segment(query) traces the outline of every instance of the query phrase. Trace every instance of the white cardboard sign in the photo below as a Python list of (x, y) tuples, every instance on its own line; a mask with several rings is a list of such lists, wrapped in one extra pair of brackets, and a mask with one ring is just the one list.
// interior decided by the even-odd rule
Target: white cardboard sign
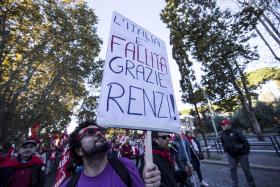
[(97, 116), (97, 122), (102, 125), (112, 127), (173, 132), (177, 132), (180, 127), (179, 117), (175, 101), (169, 65), (164, 41), (160, 39), (143, 28), (116, 12), (113, 12), (112, 18), (106, 58), (105, 62)]

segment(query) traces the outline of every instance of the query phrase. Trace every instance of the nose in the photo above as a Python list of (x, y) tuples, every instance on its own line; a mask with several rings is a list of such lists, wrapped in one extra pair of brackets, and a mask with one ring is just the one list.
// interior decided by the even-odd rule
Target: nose
[(100, 131), (97, 131), (96, 134), (97, 137), (102, 137), (103, 135), (104, 134)]

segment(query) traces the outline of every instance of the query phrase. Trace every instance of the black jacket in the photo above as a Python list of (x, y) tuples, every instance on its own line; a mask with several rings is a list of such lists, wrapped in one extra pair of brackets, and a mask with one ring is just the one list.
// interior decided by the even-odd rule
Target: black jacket
[(231, 130), (224, 130), (221, 135), (221, 141), (224, 148), (224, 151), (228, 153), (230, 155), (234, 157), (240, 156), (245, 154), (249, 154), (250, 150), (250, 145), (248, 141), (244, 135), (238, 131), (234, 129), (229, 129)]
[[(36, 164), (32, 166), (32, 186), (30, 187), (43, 187), (44, 185), (45, 180), (44, 179), (44, 172), (42, 169), (42, 165), (38, 165)], [(9, 182), (11, 179), (14, 173), (17, 169), (18, 168), (12, 167), (0, 167), (0, 187), (7, 187)]]
[[(158, 154), (154, 154), (153, 152), (153, 161), (158, 167), (161, 173), (161, 187), (177, 187), (175, 176), (175, 168), (173, 164), (168, 159), (164, 158), (160, 155)], [(152, 146), (153, 150), (162, 151), (164, 151), (164, 149), (160, 148), (154, 141)]]

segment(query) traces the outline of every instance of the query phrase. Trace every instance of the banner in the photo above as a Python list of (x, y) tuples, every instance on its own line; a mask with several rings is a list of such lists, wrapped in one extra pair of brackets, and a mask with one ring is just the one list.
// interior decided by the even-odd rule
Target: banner
[(97, 115), (97, 122), (101, 125), (112, 127), (161, 131), (176, 132), (180, 129), (179, 117), (174, 96), (170, 71), (167, 56), (165, 44), (163, 41), (143, 28), (116, 12), (113, 12), (111, 23), (111, 29), (109, 37), (107, 53), (105, 62), (99, 103)]
[(59, 187), (66, 178), (70, 176), (70, 174), (71, 173), (67, 172), (67, 165), (69, 165), (70, 161), (70, 150), (68, 144), (64, 149), (64, 150), (61, 157), (61, 161), (59, 163), (59, 167), (58, 165), (57, 172), (55, 182), (55, 183), (54, 187)]
[(39, 141), (38, 134), (38, 132), (40, 128), (40, 122), (36, 122), (32, 125), (31, 130), (31, 134), (30, 139), (37, 141)]

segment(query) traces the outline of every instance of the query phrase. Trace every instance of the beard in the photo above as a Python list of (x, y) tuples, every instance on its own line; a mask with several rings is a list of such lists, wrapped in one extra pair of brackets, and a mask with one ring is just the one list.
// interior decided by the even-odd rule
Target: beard
[[(103, 154), (105, 155), (108, 150), (109, 150), (110, 146), (108, 142), (107, 142), (105, 138), (101, 137), (97, 137), (99, 138), (93, 142), (93, 145), (91, 149), (89, 150), (85, 150), (82, 146), (81, 148), (84, 155), (89, 158), (97, 155), (103, 155)], [(96, 142), (99, 142), (97, 141), (102, 142), (100, 145), (96, 145)]]

